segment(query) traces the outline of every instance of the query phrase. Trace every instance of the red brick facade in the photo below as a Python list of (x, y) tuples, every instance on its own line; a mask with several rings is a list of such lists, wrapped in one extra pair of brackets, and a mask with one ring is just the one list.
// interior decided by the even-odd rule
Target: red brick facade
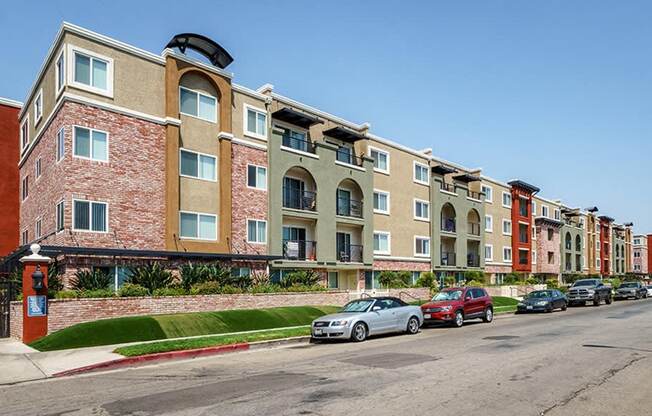
[(20, 108), (0, 103), (0, 145), (2, 149), (0, 153), (0, 166), (2, 166), (2, 180), (0, 180), (0, 200), (2, 204), (3, 211), (0, 217), (0, 257), (4, 256), (16, 249), (19, 244), (19, 180), (18, 164), (19, 156), (19, 128), (18, 115)]
[(373, 267), (374, 270), (381, 271), (389, 270), (390, 271), (418, 271), (425, 272), (432, 271), (431, 266), (429, 261), (425, 262), (410, 261), (386, 260), (374, 260)]
[[(536, 251), (537, 255), (536, 264), (534, 268), (536, 273), (545, 274), (553, 274), (557, 276), (560, 274), (561, 261), (560, 254), (561, 241), (560, 238), (560, 227), (558, 226), (549, 224), (544, 222), (536, 227)], [(548, 239), (549, 231), (547, 230), (552, 230), (552, 239)], [(552, 258), (552, 262), (549, 261), (549, 252), (553, 253)]]

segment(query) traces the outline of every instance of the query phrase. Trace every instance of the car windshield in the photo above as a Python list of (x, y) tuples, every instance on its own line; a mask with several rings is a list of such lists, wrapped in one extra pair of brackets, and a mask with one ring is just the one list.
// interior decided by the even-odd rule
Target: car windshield
[(633, 288), (637, 287), (637, 284), (632, 282), (628, 282), (630, 283), (624, 283), (620, 285), (620, 288)]
[(551, 291), (533, 291), (535, 292), (532, 292), (526, 297), (531, 298), (548, 298), (553, 296)]
[(458, 300), (461, 298), (462, 294), (462, 290), (452, 290), (448, 291), (444, 291), (440, 292), (432, 298), (432, 301), (443, 301)]
[(341, 312), (353, 312), (351, 313), (360, 312), (366, 312), (373, 302), (373, 300), (357, 300), (348, 303), (342, 308)]
[(578, 280), (572, 285), (575, 286), (593, 286), (597, 285), (597, 281), (595, 280)]

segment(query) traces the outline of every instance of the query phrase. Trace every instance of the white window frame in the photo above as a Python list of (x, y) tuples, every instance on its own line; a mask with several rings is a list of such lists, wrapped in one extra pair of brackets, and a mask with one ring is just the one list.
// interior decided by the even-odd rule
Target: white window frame
[(537, 252), (536, 250), (532, 250), (531, 255), (531, 263), (533, 264), (537, 264)]
[[(73, 158), (88, 160), (98, 162), (107, 163), (109, 162), (110, 148), (110, 136), (109, 132), (84, 126), (78, 125), (73, 125), (73, 131), (72, 152)], [(75, 152), (77, 136), (76, 133), (77, 128), (89, 130), (90, 134), (89, 139), (90, 140), (89, 147), (89, 151), (90, 157), (76, 155)], [(93, 132), (98, 132), (102, 133), (106, 135), (106, 160), (93, 158)]]
[(22, 245), (25, 245), (29, 243), (28, 229), (27, 228), (23, 230), (21, 234), (21, 241)]
[[(512, 236), (513, 230), (513, 225), (511, 220), (509, 219), (502, 219), (502, 235), (508, 236)], [(509, 233), (505, 232), (505, 224), (509, 224), (510, 226), (510, 231)]]
[[(247, 164), (246, 183), (247, 188), (252, 189), (264, 191), (267, 191), (267, 168), (268, 167), (259, 165), (253, 164)], [(256, 175), (255, 180), (256, 182), (256, 186), (250, 186), (249, 183), (249, 167), (255, 167), (256, 169)], [(263, 186), (259, 186), (258, 179), (258, 174), (260, 169), (263, 169), (265, 172), (265, 180)]]
[[(72, 45), (68, 45), (68, 56), (67, 63), (69, 70), (67, 72), (69, 86), (84, 90), (97, 94), (113, 98), (114, 88), (114, 60), (108, 56), (101, 55), (89, 50)], [(92, 59), (96, 59), (106, 62), (107, 66), (107, 71), (106, 90), (88, 85), (75, 81), (75, 58), (76, 54), (84, 55)], [(91, 64), (91, 75), (92, 73), (92, 62)]]
[(21, 201), (24, 201), (23, 202), (27, 200), (29, 196), (29, 175), (27, 175), (21, 179)]
[[(65, 200), (62, 199), (56, 203), (55, 208), (55, 231), (56, 233), (63, 232), (65, 228)], [(60, 224), (59, 221), (60, 217), (59, 216), (59, 208), (63, 213), (62, 217), (62, 221)]]
[(35, 240), (38, 240), (42, 235), (42, 221), (41, 217), (37, 217), (35, 223)]
[(385, 251), (377, 250), (373, 250), (374, 254), (386, 255), (390, 255), (391, 253), (391, 233), (386, 231), (382, 231), (374, 230), (373, 234), (384, 235), (387, 237), (387, 250)]
[[(109, 203), (104, 201), (100, 201), (84, 199), (74, 198), (72, 200), (72, 231), (77, 232), (95, 233), (102, 234), (109, 234)], [(105, 218), (106, 230), (102, 231), (98, 231), (90, 229), (87, 230), (83, 229), (79, 229), (75, 227), (76, 210), (75, 205), (76, 201), (89, 203), (89, 226), (92, 226), (92, 204), (104, 204), (106, 208), (105, 211)]]
[[(501, 202), (503, 207), (511, 209), (513, 204), (511, 192), (502, 191), (501, 198)], [(505, 204), (505, 197), (506, 195), (509, 196), (509, 201), (510, 201), (509, 205)]]
[[(511, 263), (513, 262), (513, 258), (512, 247), (510, 246), (503, 246), (503, 262), (506, 263)], [(510, 254), (510, 259), (507, 259), (505, 255), (508, 251)]]
[[(179, 220), (178, 231), (179, 239), (187, 240), (204, 241), (217, 241), (217, 236), (219, 232), (218, 227), (218, 219), (216, 214), (184, 210), (179, 210), (178, 219)], [(198, 237), (187, 237), (181, 236), (181, 214), (192, 214), (197, 215), (197, 228), (200, 224), (199, 217), (200, 215), (212, 217), (215, 219), (215, 237), (209, 239)], [(199, 235), (199, 227), (197, 229), (197, 235)]]
[[(209, 94), (190, 88), (179, 85), (179, 114), (183, 114), (183, 115), (201, 120), (215, 124), (217, 124), (219, 113), (219, 102), (218, 98)], [(185, 90), (189, 92), (197, 94), (197, 115), (186, 113), (181, 111), (181, 90)], [(215, 118), (213, 119), (204, 118), (199, 115), (200, 95), (215, 100)]]
[[(430, 174), (428, 165), (421, 163), (417, 161), (413, 161), (413, 182), (419, 184), (425, 185), (429, 185)], [(416, 170), (417, 166), (425, 169), (426, 173), (426, 180), (424, 181), (417, 179), (416, 174)]]
[[(493, 216), (489, 214), (485, 214), (485, 220), (484, 227), (484, 231), (489, 233), (493, 233)], [(489, 220), (490, 226), (491, 227), (487, 228), (487, 220)]]
[(487, 193), (484, 194), (484, 202), (489, 203), (493, 203), (493, 187), (489, 185), (483, 184), (481, 186), (481, 191), (484, 192), (484, 188), (488, 189), (490, 191), (489, 194), (490, 194), (489, 197)]
[[(431, 249), (431, 240), (429, 236), (423, 236), (415, 235), (413, 240), (414, 254), (415, 257), (426, 257), (426, 258), (430, 257)], [(428, 242), (428, 252), (426, 253), (418, 253), (417, 250), (417, 241), (419, 240), (427, 240)]]
[[(66, 84), (66, 67), (67, 67), (65, 51), (65, 47), (62, 48), (55, 61), (55, 94), (58, 95), (63, 89)], [(61, 75), (58, 64), (60, 60), (62, 63), (62, 68), (63, 72)], [(61, 83), (58, 81), (61, 77)]]
[(56, 148), (55, 157), (56, 163), (58, 163), (65, 158), (65, 132), (64, 127), (61, 127), (58, 131), (56, 137)]
[(36, 160), (35, 163), (35, 181), (36, 181), (41, 177), (42, 171), (42, 157), (39, 156)]
[(367, 152), (369, 157), (373, 159), (372, 155), (372, 151), (376, 151), (375, 152), (384, 154), (386, 157), (387, 169), (383, 169), (375, 167), (375, 165), (373, 169), (375, 173), (376, 172), (381, 173), (389, 175), (390, 173), (390, 154), (389, 152), (379, 148), (371, 146), (369, 146)]
[[(255, 244), (266, 245), (267, 243), (267, 236), (268, 232), (267, 227), (267, 221), (265, 220), (256, 219), (248, 218), (246, 224), (247, 228), (247, 243), (251, 244)], [(255, 222), (256, 226), (256, 238), (258, 238), (258, 224), (260, 223), (264, 223), (265, 225), (264, 241), (253, 241), (249, 239), (249, 223), (251, 222)]]
[(374, 189), (373, 192), (376, 193), (385, 195), (387, 200), (387, 210), (385, 211), (378, 209), (377, 210), (374, 206), (374, 213), (386, 215), (390, 215), (390, 192), (385, 191), (378, 189)]
[(554, 219), (559, 221), (560, 219), (561, 221), (561, 211), (558, 209), (554, 209), (553, 216), (554, 214)]
[(532, 211), (532, 216), (535, 217), (537, 216), (537, 202), (533, 199), (531, 203)]
[[(491, 244), (485, 244), (485, 249), (484, 253), (485, 261), (493, 261), (493, 245)], [(490, 257), (487, 257), (487, 248), (489, 248), (490, 254), (491, 254)]]
[[(193, 179), (201, 180), (215, 183), (217, 180), (218, 170), (218, 166), (217, 157), (213, 155), (184, 148), (179, 148), (179, 176), (188, 178)], [(181, 154), (182, 150), (184, 152), (196, 154), (197, 158), (198, 173), (199, 175), (199, 160), (200, 156), (208, 157), (214, 159), (215, 163), (214, 178), (212, 179), (203, 178), (198, 176), (194, 176), (183, 174), (181, 172)]]
[(534, 225), (532, 225), (532, 229), (531, 240), (535, 240), (537, 239), (536, 234), (536, 226)]
[(43, 89), (41, 88), (35, 98), (33, 103), (34, 111), (34, 121), (35, 125), (42, 119), (43, 113)]
[[(20, 144), (21, 152), (28, 148), (30, 143), (29, 136), (30, 125), (29, 122), (30, 122), (29, 117), (29, 111), (28, 113), (20, 126), (20, 135), (19, 133), (20, 140)], [(24, 136), (26, 135), (27, 137)]]
[[(269, 118), (266, 110), (246, 103), (243, 103), (243, 134), (250, 137), (265, 141), (267, 141), (267, 138), (269, 130)], [(257, 132), (252, 132), (248, 130), (248, 112), (249, 110), (265, 115), (265, 131), (263, 135)]]
[(549, 207), (546, 205), (542, 204), (541, 207), (541, 216), (546, 218), (550, 218), (549, 215)]
[[(430, 205), (429, 201), (424, 200), (416, 198), (414, 198), (413, 201), (413, 216), (414, 220), (428, 222), (430, 222)], [(416, 208), (418, 203), (423, 204), (427, 206), (428, 213), (428, 217), (421, 217), (417, 216), (417, 212)]]

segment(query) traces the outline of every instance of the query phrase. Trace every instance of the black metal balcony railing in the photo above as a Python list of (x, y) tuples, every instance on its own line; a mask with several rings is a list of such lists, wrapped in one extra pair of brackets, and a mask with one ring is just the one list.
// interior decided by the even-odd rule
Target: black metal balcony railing
[(309, 260), (313, 261), (316, 260), (316, 241), (294, 240), (283, 240), (283, 258), (291, 260)]
[(468, 233), (471, 235), (480, 236), (480, 223), (474, 222), (468, 222)]
[(310, 153), (315, 153), (315, 144), (311, 141), (294, 137), (287, 135), (282, 135), (282, 146), (305, 152)]
[(455, 186), (452, 184), (450, 184), (443, 182), (441, 184), (441, 190), (447, 191), (448, 192), (455, 193)]
[(470, 267), (480, 267), (480, 258), (478, 254), (473, 253), (469, 253), (468, 255), (467, 253), (467, 266)]
[(452, 252), (442, 252), (441, 255), (441, 265), (444, 266), (455, 266), (456, 264), (456, 254)]
[(308, 191), (301, 191), (293, 188), (283, 187), (283, 207), (302, 210), (312, 211), (316, 211), (316, 192)]
[(442, 220), (441, 229), (442, 231), (454, 233), (456, 232), (456, 222), (455, 218), (443, 218)]
[(469, 190), (468, 191), (468, 197), (472, 199), (479, 200), (481, 200), (483, 195), (481, 192), (477, 192)]
[(358, 166), (362, 166), (363, 160), (359, 157), (348, 151), (344, 151), (339, 149), (336, 152), (336, 160), (340, 162), (345, 163), (352, 165)]
[(351, 199), (347, 198), (339, 197), (337, 199), (337, 215), (344, 216), (360, 218), (364, 217), (363, 216), (363, 202), (361, 201)]
[(363, 255), (363, 245), (346, 245), (344, 246), (337, 247), (337, 260), (341, 262), (345, 262), (362, 263)]

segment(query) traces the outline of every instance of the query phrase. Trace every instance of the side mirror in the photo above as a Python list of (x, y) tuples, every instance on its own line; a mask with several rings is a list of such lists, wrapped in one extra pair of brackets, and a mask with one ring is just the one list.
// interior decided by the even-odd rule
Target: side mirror
[(471, 295), (467, 295), (465, 298), (465, 302), (466, 301), (472, 300), (472, 296)]
[(372, 309), (372, 311), (377, 311), (381, 310), (381, 307), (379, 306), (373, 306)]

